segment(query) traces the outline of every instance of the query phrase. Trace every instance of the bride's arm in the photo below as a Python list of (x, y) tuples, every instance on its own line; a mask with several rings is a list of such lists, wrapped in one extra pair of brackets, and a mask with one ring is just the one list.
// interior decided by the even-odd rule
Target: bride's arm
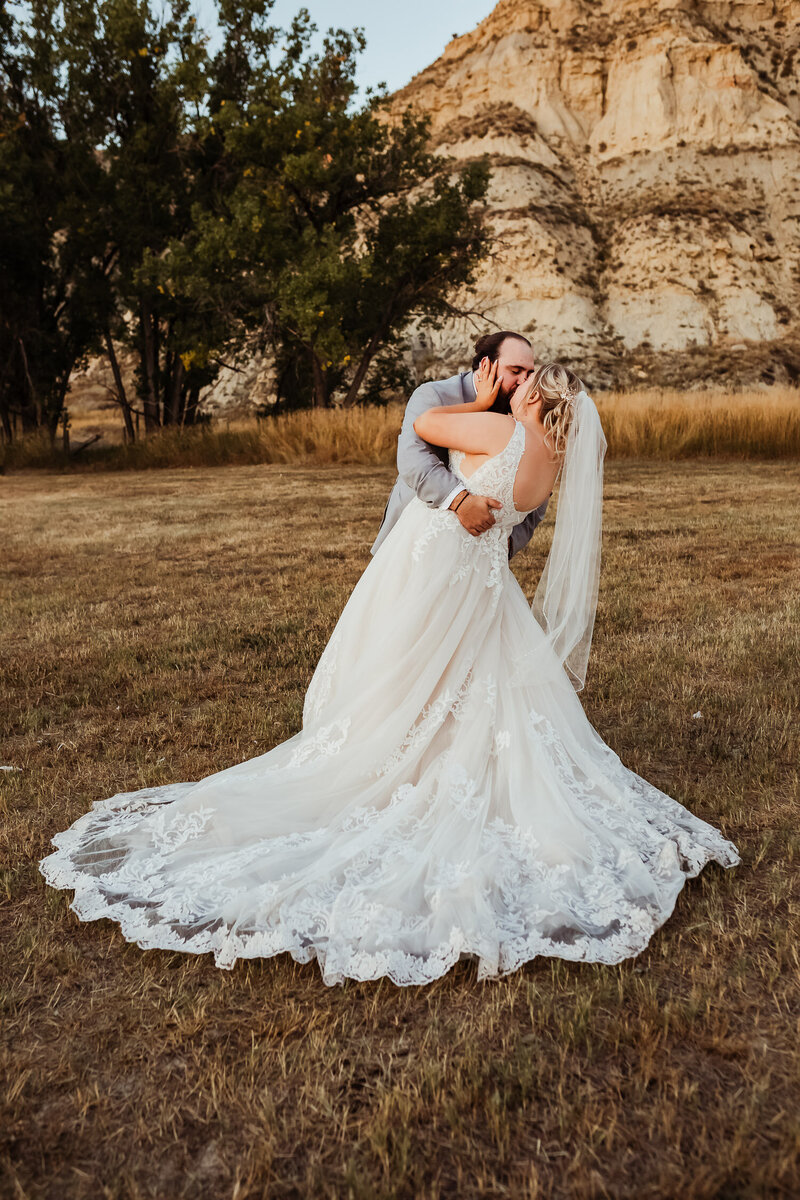
[(497, 413), (475, 411), (474, 404), (432, 407), (415, 419), (413, 428), (419, 437), (432, 444), (475, 454), (494, 455), (504, 448), (513, 432), (514, 422), (512, 417)]

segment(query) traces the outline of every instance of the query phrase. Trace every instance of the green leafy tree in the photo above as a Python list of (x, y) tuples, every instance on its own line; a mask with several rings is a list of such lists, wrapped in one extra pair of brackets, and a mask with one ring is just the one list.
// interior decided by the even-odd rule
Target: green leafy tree
[(194, 124), (207, 96), (207, 38), (198, 29), (187, 0), (174, 0), (156, 13), (148, 0), (108, 0), (94, 7), (92, 26), (87, 22), (81, 47), (88, 99), (95, 115), (95, 127), (102, 127), (99, 149), (106, 176), (102, 207), (107, 237), (114, 251), (114, 321), (102, 332), (119, 393), (124, 389), (114, 347), (115, 341), (127, 344), (137, 358), (136, 387), (147, 430), (193, 420), (201, 387), (214, 376), (207, 364), (198, 365), (182, 351), (180, 306), (152, 277), (146, 266), (151, 257), (161, 255), (169, 243), (187, 236), (191, 228), (191, 211), (205, 187), (205, 175), (214, 168), (215, 147), (198, 138)]
[[(7, 436), (13, 421), (57, 429), (73, 368), (94, 350), (107, 353), (129, 437), (134, 437), (133, 412), (143, 414), (147, 430), (194, 420), (201, 388), (214, 378), (228, 350), (257, 335), (275, 358), (285, 402), (355, 403), (373, 366), (392, 354), (410, 320), (436, 323), (448, 310), (452, 289), (469, 282), (486, 246), (481, 204), (488, 180), (485, 168), (473, 165), (459, 171), (428, 152), (426, 122), (410, 113), (395, 115), (380, 94), (356, 104), (355, 66), (365, 41), (359, 31), (330, 30), (319, 52), (311, 52), (314, 27), (304, 9), (283, 32), (271, 25), (272, 0), (217, 0), (223, 46), (213, 58), (186, 0), (172, 0), (157, 10), (150, 0), (105, 0), (90, 7), (75, 0), (29, 0), (14, 10), (0, 9), (0, 254), (6, 288), (0, 306), (0, 411)], [(128, 395), (116, 355), (123, 342), (136, 360), (134, 396)]]
[[(0, 420), (7, 440), (16, 429), (46, 428), (54, 438), (63, 413), (71, 372), (98, 343), (98, 333), (111, 307), (109, 276), (112, 263), (97, 206), (104, 187), (103, 171), (94, 149), (93, 133), (72, 75), (62, 66), (68, 51), (58, 5), (38, 1), (29, 5), (25, 22), (13, 19), (8, 9), (0, 10), (0, 277)], [(65, 6), (79, 20), (80, 10)]]
[[(375, 357), (395, 343), (412, 319), (434, 324), (452, 309), (448, 299), (457, 287), (470, 283), (488, 244), (481, 203), (489, 181), (485, 165), (472, 164), (455, 173), (452, 164), (429, 154), (427, 121), (409, 112), (394, 117), (384, 96), (371, 94), (361, 106), (355, 105), (355, 66), (364, 44), (361, 34), (330, 30), (318, 55), (308, 51), (313, 27), (304, 11), (281, 38), (273, 31), (259, 42), (249, 31), (265, 7), (256, 0), (220, 6), (227, 37), (214, 69), (208, 120), (221, 140), (219, 187), (194, 214), (193, 229), (153, 266), (168, 290), (193, 304), (198, 326), (221, 329), (227, 316), (232, 340), (258, 329), (274, 354), (285, 400), (327, 405), (337, 390), (348, 405), (356, 402)], [(212, 352), (209, 338), (198, 338), (195, 353), (202, 362)]]

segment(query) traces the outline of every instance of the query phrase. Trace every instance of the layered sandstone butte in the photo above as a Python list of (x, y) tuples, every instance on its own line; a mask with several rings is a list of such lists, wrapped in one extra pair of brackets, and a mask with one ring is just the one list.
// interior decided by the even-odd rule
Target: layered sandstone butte
[[(540, 355), (571, 361), (592, 385), (686, 386), (795, 382), (800, 378), (800, 0), (730, 2), (583, 0), (502, 0), (475, 30), (450, 42), (443, 55), (395, 97), (430, 114), (436, 150), (462, 160), (488, 155), (493, 173), (489, 202), (498, 251), (464, 306), (482, 311), (497, 326), (527, 331)], [(413, 347), (418, 377), (434, 377), (462, 367), (476, 323), (459, 318), (438, 333), (415, 336)]]

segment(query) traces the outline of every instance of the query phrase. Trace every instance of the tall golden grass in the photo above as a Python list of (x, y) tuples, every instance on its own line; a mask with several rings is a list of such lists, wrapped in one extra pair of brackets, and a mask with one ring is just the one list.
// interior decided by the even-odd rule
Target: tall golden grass
[(600, 394), (597, 402), (608, 441), (610, 457), (676, 460), (698, 457), (753, 458), (786, 458), (800, 456), (800, 390), (787, 388), (734, 394), (723, 392), (690, 393), (668, 390)]
[[(299, 730), (307, 682), (368, 557), (395, 470), (365, 466), (327, 472), (323, 496), (308, 466), (46, 477), (32, 472), (7, 478), (0, 596), (4, 611), (0, 680), (1, 764), (19, 768), (0, 775), (0, 1078), (0, 1196), (22, 1200), (403, 1200), (785, 1200), (800, 1195), (797, 1042), (800, 1001), (800, 824), (797, 692), (792, 666), (800, 652), (797, 464), (615, 462), (607, 468), (600, 606), (584, 703), (598, 732), (630, 766), (735, 840), (744, 860), (733, 872), (710, 865), (679, 894), (673, 914), (642, 955), (612, 966), (537, 958), (506, 978), (481, 982), (469, 961), (429, 987), (397, 988), (387, 980), (325, 988), (316, 962), (300, 966), (285, 954), (217, 970), (210, 957), (138, 949), (109, 921), (82, 924), (69, 907), (71, 893), (46, 887), (36, 865), (55, 834), (112, 793), (200, 777), (266, 751)], [(552, 513), (512, 567), (526, 596), (533, 596), (553, 527)]]
[[(132, 444), (108, 443), (115, 432), (106, 415), (86, 414), (73, 420), (73, 453), (68, 456), (60, 446), (52, 447), (46, 437), (36, 434), (0, 448), (0, 465), (11, 470), (28, 468), (106, 470), (272, 463), (303, 465), (341, 464), (382, 466), (394, 463), (403, 404), (347, 410), (306, 410), (265, 418), (224, 419), (192, 429), (166, 429)], [(658, 391), (598, 394), (597, 401), (608, 440), (608, 458), (667, 460), (698, 458), (758, 459), (800, 457), (800, 390), (787, 388), (747, 393)], [(74, 442), (97, 425), (103, 433), (100, 443), (76, 455)]]

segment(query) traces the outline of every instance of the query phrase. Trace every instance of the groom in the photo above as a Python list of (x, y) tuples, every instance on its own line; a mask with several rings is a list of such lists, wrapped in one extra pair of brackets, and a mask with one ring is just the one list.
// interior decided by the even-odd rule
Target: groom
[[(417, 417), (434, 406), (470, 403), (476, 399), (475, 374), (484, 356), (497, 363), (500, 391), (491, 411), (509, 414), (516, 389), (528, 380), (536, 365), (532, 346), (523, 335), (508, 330), (482, 336), (477, 342), (471, 371), (457, 374), (447, 380), (424, 383), (415, 390), (407, 405), (398, 441), (397, 462), (399, 474), (389, 498), (377, 537), (371, 548), (373, 556), (414, 494), (432, 508), (453, 509), (458, 506), (455, 515), (467, 531), (475, 537), (495, 524), (494, 509), (501, 507), (496, 498), (472, 495), (457, 476), (448, 469), (448, 449), (430, 445), (414, 432), (413, 424)], [(509, 543), (509, 557), (527, 545), (537, 524), (544, 518), (548, 500), (513, 528)]]

